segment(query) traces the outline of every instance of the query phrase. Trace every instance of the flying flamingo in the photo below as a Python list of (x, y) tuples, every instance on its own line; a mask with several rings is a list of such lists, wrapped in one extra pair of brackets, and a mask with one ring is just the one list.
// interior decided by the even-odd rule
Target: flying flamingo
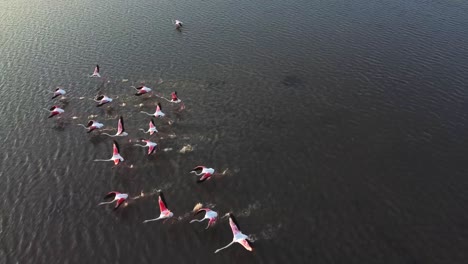
[(180, 29), (183, 25), (184, 24), (180, 21), (176, 19), (174, 22), (174, 24), (176, 27), (176, 29)]
[(114, 139), (113, 144), (113, 156), (109, 159), (97, 159), (93, 161), (113, 161), (115, 165), (118, 165), (119, 163), (124, 161), (124, 159), (119, 153), (119, 147), (116, 141)]
[(158, 201), (160, 209), (160, 215), (158, 218), (146, 220), (142, 222), (145, 223), (153, 221), (156, 221), (162, 219), (167, 219), (172, 217), (173, 215), (173, 213), (168, 209), (167, 209), (164, 197), (162, 192), (159, 192), (159, 196)]
[(199, 203), (195, 206), (194, 211), (195, 215), (202, 213), (200, 212), (205, 212), (205, 216), (201, 219), (195, 219), (190, 221), (190, 223), (195, 222), (202, 222), (207, 219), (209, 220), (208, 223), (207, 227), (204, 229), (208, 229), (211, 226), (215, 224), (217, 220), (218, 213), (208, 208), (199, 208), (203, 206), (203, 205)]
[(240, 244), (246, 249), (249, 251), (253, 250), (248, 241), (248, 236), (247, 236), (240, 231), (237, 222), (232, 214), (229, 214), (229, 223), (233, 234), (233, 238), (232, 242), (227, 245), (226, 246), (216, 250), (215, 253), (216, 253), (230, 246), (236, 242)]
[(89, 133), (97, 129), (99, 129), (103, 127), (105, 125), (103, 124), (93, 120), (90, 120), (86, 126), (82, 124), (77, 124), (81, 126), (82, 126), (87, 129), (88, 129), (87, 133)]
[(164, 97), (160, 96), (162, 98), (171, 103), (179, 104), (180, 102), (181, 106), (180, 110), (181, 110), (185, 109), (185, 105), (184, 104), (180, 98), (178, 98), (177, 91), (175, 91), (171, 93), (171, 98), (170, 100)]
[(52, 98), (50, 99), (54, 99), (59, 96), (67, 94), (66, 93), (66, 91), (61, 88), (56, 88), (54, 92), (54, 94)]
[(112, 101), (113, 99), (105, 95), (101, 95), (97, 97), (95, 98), (97, 99), (92, 99), (99, 104), (96, 106), (99, 107), (107, 103), (113, 102)]
[(137, 92), (135, 95), (138, 96), (148, 93), (152, 91), (152, 89), (144, 85), (137, 87), (131, 86), (138, 91)]
[(201, 176), (197, 181), (199, 183), (211, 178), (214, 174), (215, 170), (212, 168), (208, 168), (204, 166), (198, 166), (196, 167), (189, 172), (192, 173), (193, 173), (198, 176), (202, 175)]
[(163, 117), (166, 115), (162, 112), (162, 108), (160, 102), (158, 102), (157, 105), (156, 109), (154, 114), (146, 113), (148, 112), (141, 111), (141, 113), (144, 113), (150, 116), (153, 116), (157, 118), (158, 117)]
[(140, 130), (141, 130), (145, 133), (149, 133), (150, 135), (154, 135), (153, 134), (158, 132), (158, 131), (154, 123), (154, 121), (152, 118), (149, 123), (149, 127), (148, 131), (144, 131), (146, 130), (140, 128)]
[(50, 118), (54, 116), (59, 115), (65, 112), (64, 111), (64, 110), (57, 106), (53, 106), (49, 109), (45, 109), (50, 112), (50, 115), (47, 117)]
[(129, 134), (126, 131), (125, 133), (123, 117), (121, 116), (119, 117), (117, 133), (114, 135), (112, 135), (105, 133), (102, 134), (107, 135), (111, 137), (126, 136)]
[(146, 143), (146, 145), (135, 144), (135, 146), (146, 147), (148, 147), (148, 155), (151, 155), (156, 149), (157, 143), (153, 142), (149, 140), (146, 140), (142, 139), (141, 141)]
[(96, 65), (96, 66), (93, 73), (90, 77), (101, 77), (101, 75), (99, 73), (100, 70), (99, 65)]
[(116, 192), (114, 190), (113, 192), (109, 192), (104, 198), (105, 199), (113, 198), (113, 200), (108, 202), (101, 202), (99, 205), (109, 204), (114, 202), (117, 201), (116, 205), (114, 208), (114, 210), (118, 209), (123, 202), (128, 198), (128, 194)]

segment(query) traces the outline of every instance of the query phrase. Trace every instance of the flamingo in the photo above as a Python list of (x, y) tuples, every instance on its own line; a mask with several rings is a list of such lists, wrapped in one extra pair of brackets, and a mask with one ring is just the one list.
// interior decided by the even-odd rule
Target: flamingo
[(123, 202), (128, 198), (128, 194), (116, 192), (114, 190), (113, 192), (109, 192), (104, 198), (104, 199), (113, 198), (113, 200), (108, 202), (102, 202), (97, 205), (100, 205), (109, 204), (114, 202), (117, 201), (116, 205), (114, 208), (114, 210), (118, 209)]
[(144, 131), (146, 130), (140, 128), (140, 130), (141, 130), (145, 133), (149, 133), (150, 135), (154, 135), (153, 134), (158, 132), (158, 131), (154, 123), (154, 121), (152, 118), (149, 123), (149, 127), (148, 131)]
[(95, 98), (97, 99), (92, 99), (96, 102), (98, 102), (97, 108), (98, 107), (99, 107), (107, 103), (113, 102), (112, 101), (113, 99), (105, 95), (101, 95), (97, 97)]
[(144, 85), (139, 87), (135, 87), (131, 86), (137, 90), (137, 93), (134, 95), (138, 96), (148, 93), (152, 91), (152, 89)]
[(211, 178), (214, 174), (215, 170), (212, 168), (208, 168), (204, 166), (198, 166), (196, 167), (189, 172), (192, 173), (193, 173), (198, 176), (202, 175), (201, 176), (197, 181), (199, 183)]
[(93, 73), (90, 77), (101, 77), (101, 75), (99, 73), (100, 69), (99, 65), (96, 65), (96, 66)]
[(59, 96), (67, 94), (66, 93), (66, 91), (61, 88), (56, 88), (54, 92), (54, 94), (52, 98), (50, 99), (54, 99)]
[(119, 163), (124, 161), (124, 159), (119, 153), (119, 147), (116, 141), (114, 139), (113, 144), (113, 156), (109, 159), (97, 159), (93, 161), (113, 161), (115, 165), (118, 165)]
[(126, 136), (129, 134), (126, 131), (125, 133), (123, 117), (121, 116), (119, 117), (117, 133), (114, 135), (112, 135), (105, 133), (102, 134), (107, 135), (111, 137)]
[(47, 117), (50, 118), (54, 116), (59, 115), (65, 112), (64, 111), (64, 110), (57, 106), (53, 106), (49, 109), (45, 109), (50, 112), (50, 115)]
[(162, 192), (159, 192), (159, 196), (158, 201), (160, 209), (160, 215), (158, 218), (146, 220), (142, 222), (145, 223), (153, 221), (156, 221), (162, 219), (167, 219), (172, 217), (173, 215), (173, 213), (168, 209), (167, 209), (164, 197)]
[(146, 147), (150, 148), (148, 150), (148, 155), (151, 155), (156, 149), (157, 143), (150, 141), (151, 140), (146, 140), (142, 139), (141, 141), (146, 143), (146, 145), (135, 144), (135, 146)]
[(81, 126), (82, 126), (87, 129), (88, 129), (87, 133), (89, 133), (97, 129), (99, 129), (103, 127), (105, 125), (103, 124), (93, 120), (90, 120), (86, 126), (82, 124), (77, 124)]
[(160, 96), (158, 97), (160, 97), (171, 103), (173, 103), (177, 104), (181, 103), (181, 109), (184, 109), (185, 107), (182, 101), (178, 98), (177, 91), (175, 91), (171, 93), (171, 98), (170, 100), (164, 97)]
[[(205, 212), (205, 216), (201, 219), (195, 219), (190, 221), (190, 223), (195, 222), (202, 222), (207, 219), (209, 220), (208, 223), (207, 227), (204, 229), (208, 229), (208, 228), (216, 223), (218, 215), (218, 213), (208, 208), (199, 208), (195, 210), (194, 209), (195, 215), (196, 215), (202, 212)], [(197, 204), (197, 205), (195, 208), (198, 206), (202, 206), (201, 204)]]
[(237, 222), (232, 214), (229, 213), (229, 222), (233, 235), (233, 241), (224, 247), (218, 249), (214, 252), (216, 253), (230, 246), (236, 242), (240, 244), (246, 249), (249, 251), (253, 250), (248, 241), (248, 236), (247, 236), (240, 231)]
[(176, 19), (174, 22), (174, 24), (176, 27), (176, 29), (178, 29), (182, 27), (183, 25), (184, 24), (180, 21)]
[(158, 102), (156, 108), (155, 112), (156, 113), (152, 114), (142, 111), (140, 112), (143, 113), (144, 113), (150, 116), (153, 116), (157, 118), (158, 117), (163, 117), (166, 115), (162, 112), (162, 108), (160, 102)]

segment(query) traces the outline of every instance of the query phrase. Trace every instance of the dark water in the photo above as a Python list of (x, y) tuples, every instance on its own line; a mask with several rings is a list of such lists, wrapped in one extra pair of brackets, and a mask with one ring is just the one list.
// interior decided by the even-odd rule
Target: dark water
[[(229, 1), (71, 0), (5, 0), (0, 2), (0, 138), (1, 142), (0, 201), (0, 263), (222, 263), (466, 263), (468, 258), (468, 197), (467, 142), (468, 2), (455, 0), (378, 1), (252, 0)], [(175, 123), (171, 126), (157, 119), (159, 131), (177, 136), (157, 140), (161, 148), (156, 155), (148, 158), (142, 149), (134, 147), (127, 140), (145, 137), (137, 128), (147, 128), (148, 118), (138, 111), (152, 111), (155, 99), (133, 98), (130, 86), (142, 81), (167, 96), (176, 89), (188, 108), (180, 113), (163, 100), (163, 109)], [(232, 237), (226, 218), (207, 231), (202, 224), (188, 224), (188, 213), (197, 202), (209, 203), (221, 214), (231, 211), (236, 215), (243, 231), (256, 239), (254, 252), (248, 252), (237, 244), (215, 255), (214, 250), (230, 242)], [(93, 113), (110, 128), (116, 125), (114, 117), (120, 114), (125, 118), (129, 137), (119, 139), (122, 154), (133, 169), (92, 161), (111, 157), (111, 138), (87, 134), (75, 124), (86, 122)], [(159, 216), (155, 195), (136, 200), (118, 211), (96, 206), (107, 191), (116, 190), (135, 196), (142, 191), (149, 193), (163, 188), (168, 204), (179, 221), (143, 225), (142, 220)], [(70, 93), (65, 116), (61, 122), (49, 119), (44, 109), (54, 104), (47, 91), (61, 85)], [(228, 173), (199, 186), (187, 171), (200, 163)], [(90, 98), (99, 92), (118, 97), (110, 110), (96, 108)], [(171, 24), (171, 18), (185, 21), (183, 32), (177, 32)], [(101, 67), (102, 79), (88, 78), (97, 62)], [(177, 152), (188, 143), (195, 149), (185, 155)]]

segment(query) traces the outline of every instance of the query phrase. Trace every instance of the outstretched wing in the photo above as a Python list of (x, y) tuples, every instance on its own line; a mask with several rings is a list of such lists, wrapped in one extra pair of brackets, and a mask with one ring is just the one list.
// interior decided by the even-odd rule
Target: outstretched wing
[(117, 202), (115, 208), (114, 206), (114, 210), (118, 209), (125, 200), (125, 198), (120, 198)]
[(115, 155), (119, 154), (119, 148), (118, 144), (114, 139), (113, 144), (113, 155)]
[(201, 173), (202, 171), (205, 167), (206, 166), (197, 166), (190, 171), (191, 172)]
[(117, 192), (114, 191), (110, 192), (107, 194), (106, 195), (104, 198), (105, 199), (114, 199), (117, 194), (120, 194)]
[(235, 218), (233, 214), (230, 213), (229, 216), (229, 223), (234, 236), (238, 233), (240, 232), (239, 227)]
[(123, 118), (121, 115), (118, 122), (118, 129), (117, 134), (119, 135), (124, 132), (124, 123)]
[(160, 209), (161, 213), (162, 212), (167, 210), (167, 206), (165, 201), (164, 196), (162, 192), (161, 193), (160, 191), (158, 200)]
[(199, 183), (203, 182), (208, 179), (213, 175), (209, 173), (206, 173), (202, 175), (197, 181), (197, 183)]

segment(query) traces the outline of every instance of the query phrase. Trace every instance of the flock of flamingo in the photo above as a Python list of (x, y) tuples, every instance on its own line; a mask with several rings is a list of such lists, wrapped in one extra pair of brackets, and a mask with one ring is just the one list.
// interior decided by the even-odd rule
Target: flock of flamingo
[[(236, 243), (240, 244), (249, 251), (253, 250), (249, 242), (249, 237), (241, 232), (238, 224), (233, 214), (228, 212), (229, 224), (233, 234), (233, 240), (226, 246), (218, 249), (214, 252), (216, 253)], [(215, 224), (218, 219), (218, 213), (210, 208), (203, 208), (203, 204), (197, 203), (193, 210), (194, 215), (196, 215), (204, 213), (204, 217), (200, 219), (193, 219), (189, 223), (208, 221), (207, 229)], [(158, 189), (158, 202), (160, 210), (160, 215), (156, 218), (143, 221), (145, 223), (165, 219), (165, 221), (174, 215), (168, 208), (162, 191)], [(129, 194), (112, 191), (103, 198), (109, 201), (98, 204), (101, 205), (115, 203), (114, 211), (116, 210), (129, 199)], [(197, 166), (189, 172), (201, 177), (196, 181), (200, 183), (211, 178), (215, 173), (215, 169), (202, 166)], [(113, 140), (113, 153), (111, 159), (97, 159), (94, 161), (113, 161), (115, 166), (123, 162), (124, 158), (120, 155), (119, 146), (116, 140)], [(123, 137), (128, 136), (124, 126), (124, 120), (121, 115), (118, 119), (117, 131), (115, 134), (101, 133), (110, 137)], [(86, 125), (78, 124), (87, 129), (87, 133), (100, 130), (105, 125), (95, 120), (90, 120)], [(156, 150), (158, 143), (148, 140), (142, 139), (141, 141), (146, 145), (135, 144), (135, 146), (148, 148), (147, 155), (153, 154)], [(140, 112), (160, 120), (166, 116), (162, 110), (161, 103), (157, 101), (155, 113)], [(171, 93), (171, 99), (168, 99), (154, 93), (158, 97), (164, 99), (169, 102), (181, 105), (181, 110), (185, 109), (185, 104), (178, 98), (176, 90)], [(113, 99), (105, 95), (100, 95), (92, 99), (97, 103), (96, 107), (100, 107), (106, 104), (112, 103)], [(48, 109), (50, 113), (49, 118), (56, 117), (60, 117), (65, 111), (60, 107), (55, 105)], [(140, 96), (145, 94), (152, 93), (152, 89), (144, 85), (137, 87), (133, 87), (136, 91), (135, 96)], [(159, 132), (157, 129), (153, 118), (149, 122), (149, 130), (140, 129), (145, 133), (149, 133), (150, 136)], [(65, 99), (66, 91), (60, 87), (55, 89), (52, 99)], [(91, 77), (100, 78), (100, 68), (97, 64)], [(174, 24), (179, 31), (183, 25), (181, 21), (175, 19)]]

